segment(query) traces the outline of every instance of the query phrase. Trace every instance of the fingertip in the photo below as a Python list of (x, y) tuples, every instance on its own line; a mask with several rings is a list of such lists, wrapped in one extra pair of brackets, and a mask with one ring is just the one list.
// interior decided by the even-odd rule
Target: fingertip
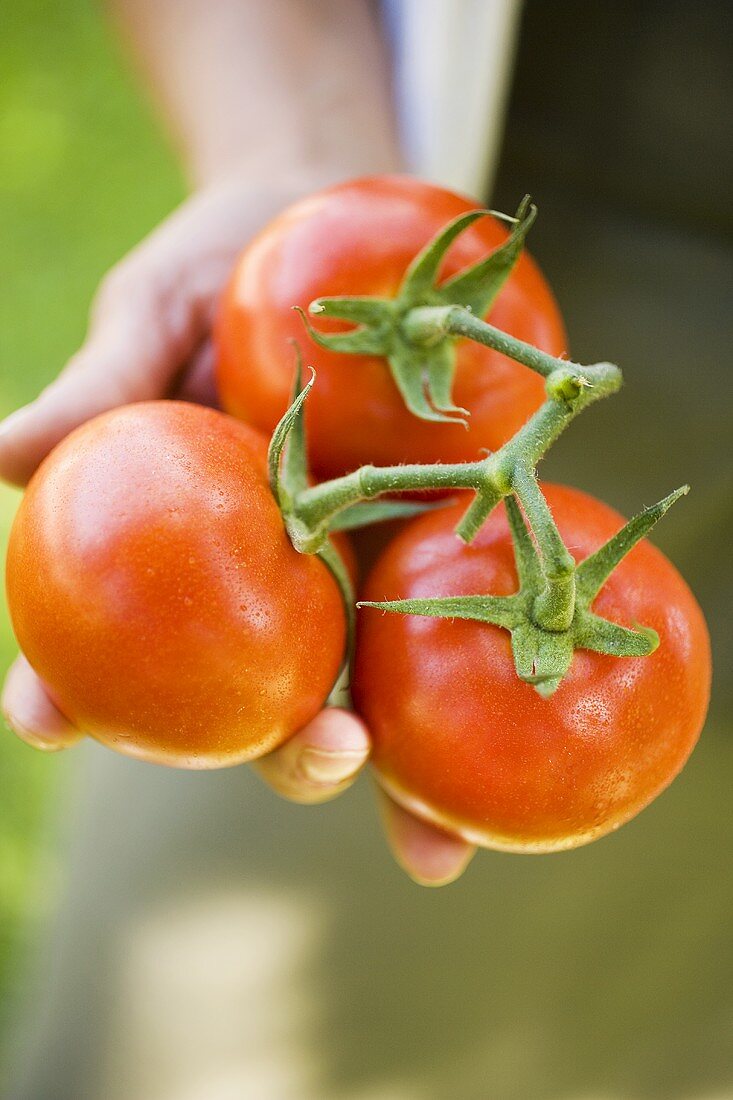
[(25, 430), (32, 418), (33, 408), (32, 403), (17, 410), (5, 418), (0, 424), (0, 479), (19, 488), (26, 484), (35, 467), (35, 455), (29, 456), (24, 445)]
[(370, 749), (369, 738), (364, 724), (353, 714), (340, 708), (328, 708), (320, 713), (299, 735), (300, 747), (298, 766), (300, 774), (308, 784), (320, 787), (325, 791), (330, 787), (335, 794), (352, 782), (368, 760)]
[(368, 760), (370, 749), (370, 742), (365, 726), (355, 715), (339, 708), (327, 708), (283, 745), (255, 763), (256, 770), (277, 793), (293, 801), (305, 804), (313, 804), (326, 801), (341, 793), (352, 784)]
[(413, 881), (422, 886), (437, 887), (447, 885), (455, 881), (463, 874), (476, 851), (475, 847), (460, 838), (419, 819), (401, 807), (380, 789), (378, 796), (381, 817), (390, 848), (397, 862)]
[(361, 719), (351, 712), (339, 707), (327, 707), (295, 736), (304, 744), (324, 751), (341, 752), (351, 752), (360, 754), (366, 758), (370, 750), (370, 739), (365, 725)]
[(108, 370), (105, 378), (100, 368), (98, 372), (102, 380), (90, 383), (92, 350), (86, 347), (73, 358), (63, 372), (46, 387), (32, 402), (10, 415), (0, 426), (0, 478), (13, 485), (20, 487), (25, 486), (46, 456), (72, 431), (87, 420), (123, 401), (123, 395), (114, 388), (114, 370)]
[(21, 654), (8, 671), (0, 703), (4, 718), (11, 731), (28, 744), (44, 752), (54, 752), (69, 747), (79, 741), (83, 735), (62, 713), (51, 699), (45, 686)]
[(314, 747), (307, 747), (300, 754), (298, 766), (301, 778), (309, 785), (324, 788), (340, 788), (343, 784), (353, 781), (365, 762), (368, 754), (358, 751), (321, 749)]
[(84, 392), (69, 381), (68, 377), (62, 374), (40, 393), (35, 400), (10, 415), (0, 424), (0, 479), (16, 487), (24, 487), (47, 455), (68, 433), (99, 410), (92, 404), (90, 408), (91, 391), (88, 386)]

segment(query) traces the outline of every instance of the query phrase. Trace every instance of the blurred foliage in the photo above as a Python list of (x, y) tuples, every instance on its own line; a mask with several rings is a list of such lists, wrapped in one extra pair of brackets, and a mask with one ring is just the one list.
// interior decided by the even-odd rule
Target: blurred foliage
[[(82, 340), (90, 298), (101, 275), (177, 203), (184, 192), (172, 154), (166, 149), (154, 121), (146, 114), (135, 83), (95, 5), (82, 1), (19, 0), (5, 10), (0, 45), (0, 285), (0, 416), (30, 400), (56, 373)], [(3, 731), (0, 740), (0, 1005), (9, 1006), (9, 988), (23, 954), (23, 945), (53, 881), (53, 845), (42, 829), (63, 765), (62, 759), (37, 754)], [(15, 649), (4, 603), (0, 600), (0, 676), (4, 676)], [(0, 489), (0, 548), (2, 555), (19, 494)]]

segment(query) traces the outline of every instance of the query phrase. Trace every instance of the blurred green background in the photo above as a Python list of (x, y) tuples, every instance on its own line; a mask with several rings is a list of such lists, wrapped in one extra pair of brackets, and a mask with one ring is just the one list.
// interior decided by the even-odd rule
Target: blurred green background
[[(48, 0), (22, 0), (4, 10), (0, 47), (0, 398), (0, 417), (28, 401), (53, 377), (82, 341), (91, 296), (102, 274), (178, 202), (184, 193), (178, 167), (118, 56), (117, 45), (95, 4), (84, 2), (55, 3)], [(48, 886), (54, 881), (53, 839), (43, 833), (43, 823), (53, 820), (47, 808), (65, 765), (62, 759), (42, 757), (5, 733), (0, 739), (0, 1024), (11, 1003), (9, 987), (16, 977), (36, 917), (49, 896)], [(0, 605), (0, 674), (4, 675), (15, 650), (4, 601)], [(0, 536), (2, 551), (19, 495), (0, 484)]]
[[(310, 1097), (360, 1100), (725, 1100), (733, 1096), (733, 739), (730, 736), (730, 208), (722, 201), (730, 161), (730, 68), (717, 3), (527, 3), (495, 205), (509, 209), (530, 188), (541, 205), (532, 247), (555, 286), (579, 360), (608, 357), (622, 364), (628, 382), (623, 394), (579, 420), (549, 459), (546, 474), (597, 492), (628, 514), (689, 479), (694, 491), (654, 532), (693, 586), (710, 620), (716, 654), (716, 694), (707, 730), (683, 776), (662, 799), (626, 828), (592, 847), (543, 860), (482, 853), (459, 886), (428, 895), (406, 882), (384, 852), (365, 782), (347, 798), (313, 812), (278, 802), (243, 769), (198, 776), (142, 767), (88, 744), (72, 759), (39, 756), (8, 735), (0, 736), (0, 1040), (25, 995), (34, 1009), (45, 999), (45, 966), (33, 948), (35, 933), (60, 894), (82, 887), (80, 929), (63, 927), (71, 948), (54, 980), (46, 1036), (60, 1036), (28, 1070), (32, 1100), (79, 1100), (93, 1090), (98, 1053), (112, 1034), (111, 1079), (147, 1081), (139, 1034), (120, 1026), (116, 960), (147, 913), (163, 913), (163, 931), (143, 958), (153, 1009), (182, 990), (206, 1012), (207, 980), (230, 966), (236, 976), (238, 939), (227, 942), (225, 962), (216, 952), (219, 924), (207, 943), (176, 938), (174, 917), (204, 890), (246, 889), (266, 900), (253, 940), (266, 956), (290, 960), (277, 904), (319, 929), (304, 963), (286, 963), (277, 980), (307, 1004), (308, 1056), (318, 1059)], [(96, 6), (86, 0), (19, 0), (6, 11), (0, 36), (0, 414), (32, 398), (82, 340), (88, 304), (101, 274), (179, 201), (183, 180)], [(81, 759), (89, 777), (69, 887), (61, 855)], [(14, 656), (5, 608), (0, 609), (0, 672)], [(184, 1064), (196, 1027), (174, 1033), (172, 1062)], [(5, 537), (18, 496), (0, 489), (0, 523)], [(201, 951), (186, 988), (191, 943)], [(274, 1058), (297, 1046), (284, 1032)], [(27, 963), (43, 969), (34, 986), (26, 978)], [(258, 993), (264, 1004), (271, 990), (267, 974)]]

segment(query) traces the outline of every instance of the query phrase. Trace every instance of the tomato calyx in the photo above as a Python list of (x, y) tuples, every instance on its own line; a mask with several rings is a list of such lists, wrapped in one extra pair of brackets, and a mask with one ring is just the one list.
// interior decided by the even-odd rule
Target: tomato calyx
[[(473, 210), (450, 221), (410, 263), (395, 299), (350, 296), (318, 298), (309, 305), (309, 314), (350, 322), (356, 327), (344, 333), (323, 333), (314, 327), (303, 310), (299, 310), (311, 338), (320, 346), (341, 353), (384, 357), (407, 408), (422, 420), (467, 425), (468, 411), (452, 402), (452, 385), (456, 362), (455, 340), (464, 333), (457, 331), (464, 316), (478, 320), (489, 311), (521, 253), (526, 236), (538, 212), (526, 195), (513, 218), (490, 210)], [(509, 223), (512, 231), (504, 243), (485, 258), (438, 285), (438, 277), (446, 253), (455, 239), (479, 218), (493, 216)], [(425, 313), (432, 311), (440, 317), (426, 326)], [(445, 318), (446, 311), (456, 311), (448, 324)]]
[[(356, 605), (397, 613), (479, 621), (510, 631), (515, 668), (520, 679), (533, 685), (541, 696), (550, 697), (568, 672), (575, 650), (584, 649), (616, 657), (647, 656), (659, 646), (659, 637), (653, 629), (642, 627), (630, 629), (595, 614), (590, 608), (606, 580), (627, 554), (651, 529), (677, 499), (689, 490), (685, 485), (632, 519), (594, 554), (564, 571), (562, 588), (554, 588), (545, 561), (531, 535), (515, 495), (508, 496), (505, 503), (513, 544), (519, 584), (519, 590), (511, 596), (477, 595), (386, 601), (362, 601)], [(553, 626), (559, 618), (569, 618), (566, 626)]]

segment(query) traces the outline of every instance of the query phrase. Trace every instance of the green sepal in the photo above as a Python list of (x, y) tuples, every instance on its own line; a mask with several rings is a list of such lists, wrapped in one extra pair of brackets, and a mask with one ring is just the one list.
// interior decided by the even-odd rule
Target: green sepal
[(550, 633), (541, 629), (527, 619), (512, 631), (512, 651), (516, 670), (520, 679), (534, 686), (539, 693), (546, 697), (554, 692), (569, 669), (572, 660), (574, 649), (573, 641), (568, 632), (563, 634)]
[(437, 411), (463, 423), (467, 429), (470, 411), (452, 402), (452, 386), (456, 363), (456, 350), (452, 343), (445, 342), (429, 350), (426, 357), (426, 368), (427, 388), (432, 404)]
[(291, 404), (275, 428), (268, 451), (268, 470), (271, 489), (280, 506), (285, 526), (294, 548), (300, 553), (315, 553), (325, 564), (335, 579), (342, 597), (347, 623), (347, 650), (345, 662), (349, 664), (353, 653), (355, 620), (355, 595), (348, 571), (338, 550), (326, 532), (314, 547), (312, 536), (302, 526), (294, 515), (293, 506), (298, 494), (308, 486), (308, 467), (304, 420), (305, 402), (315, 381), (315, 373), (311, 368), (311, 379), (302, 387), (302, 355), (296, 342), (296, 366)]
[(452, 277), (439, 288), (439, 294), (444, 303), (464, 306), (478, 317), (483, 317), (487, 314), (507, 280), (524, 246), (525, 239), (537, 216), (537, 207), (532, 204), (529, 196), (525, 196), (518, 209), (511, 233), (507, 240), (485, 259)]
[(330, 524), (330, 531), (342, 531), (358, 529), (376, 523), (399, 519), (405, 519), (446, 507), (454, 503), (453, 497), (435, 502), (376, 500), (357, 503), (337, 514)]
[[(446, 395), (450, 393), (455, 361), (453, 348), (415, 349), (401, 342), (387, 357), (393, 378), (408, 409), (420, 419), (436, 422), (457, 422), (466, 425), (467, 411), (446, 402)], [(435, 383), (438, 387), (438, 397), (445, 407), (440, 409), (433, 387)], [(448, 410), (458, 414), (450, 416)]]
[(358, 601), (357, 608), (367, 607), (395, 613), (454, 619), (458, 618), (478, 621), (492, 624), (512, 630), (519, 620), (519, 615), (516, 598), (510, 597), (468, 595), (453, 597), (434, 597), (422, 599), (409, 599), (389, 601)]
[[(343, 333), (322, 333), (312, 325), (306, 313), (299, 307), (293, 307), (303, 321), (309, 336), (317, 345), (335, 352), (369, 356), (388, 356), (393, 343), (394, 318), (388, 303), (380, 299), (323, 298), (310, 304), (309, 313), (321, 314), (356, 323), (359, 327)], [(369, 307), (370, 318), (362, 317), (356, 322), (352, 305), (358, 303), (360, 316)]]
[(325, 547), (328, 537), (328, 526), (314, 533), (297, 515), (296, 503), (298, 496), (308, 487), (308, 465), (304, 423), (305, 403), (317, 376), (311, 367), (311, 379), (302, 387), (302, 364), (300, 348), (295, 344), (297, 358), (291, 403), (274, 430), (268, 450), (268, 470), (270, 487), (278, 503), (288, 535), (295, 549), (302, 553), (318, 553)]
[(316, 378), (315, 371), (311, 370), (311, 379), (302, 388), (302, 359), (300, 349), (296, 343), (296, 366), (291, 403), (275, 428), (268, 447), (268, 473), (270, 486), (284, 513), (290, 509), (296, 494), (307, 486), (307, 460), (304, 425), (304, 405)]
[(408, 267), (400, 287), (398, 298), (408, 305), (422, 303), (429, 294), (436, 289), (436, 284), (440, 269), (450, 246), (456, 238), (478, 219), (488, 215), (490, 211), (478, 209), (459, 215), (447, 224), (423, 249), (414, 259)]
[(646, 627), (639, 627), (635, 630), (630, 629), (596, 615), (580, 607), (576, 613), (574, 634), (576, 648), (581, 648), (612, 656), (646, 656), (655, 651), (659, 644), (659, 636), (653, 629)]
[[(375, 327), (375, 322), (381, 317), (387, 326), (391, 321), (393, 310), (391, 303), (387, 300), (372, 296), (334, 296), (317, 299), (310, 304), (309, 309), (310, 314), (331, 317), (360, 325), (369, 325)], [(294, 307), (301, 315), (304, 311), (299, 307)]]
[[(395, 383), (406, 406), (413, 415), (428, 422), (467, 424), (468, 411), (453, 403), (452, 389), (456, 358), (455, 343), (459, 337), (440, 331), (424, 340), (410, 338), (408, 321), (412, 311), (424, 307), (439, 308), (454, 305), (483, 316), (488, 310), (506, 281), (521, 252), (526, 235), (537, 215), (527, 196), (520, 205), (515, 219), (486, 210), (471, 210), (452, 220), (425, 246), (408, 267), (395, 299), (339, 296), (315, 299), (309, 306), (310, 315), (336, 318), (356, 326), (348, 332), (326, 333), (317, 330), (302, 310), (298, 309), (310, 336), (316, 344), (334, 352), (385, 358)], [(478, 219), (491, 216), (508, 221), (513, 227), (506, 241), (487, 257), (438, 286), (440, 270), (448, 250), (457, 237)]]
[(615, 568), (630, 551), (654, 526), (676, 501), (689, 492), (689, 485), (683, 485), (656, 504), (644, 510), (629, 521), (597, 551), (585, 559), (577, 568), (577, 588), (578, 598), (587, 605), (591, 603)]

